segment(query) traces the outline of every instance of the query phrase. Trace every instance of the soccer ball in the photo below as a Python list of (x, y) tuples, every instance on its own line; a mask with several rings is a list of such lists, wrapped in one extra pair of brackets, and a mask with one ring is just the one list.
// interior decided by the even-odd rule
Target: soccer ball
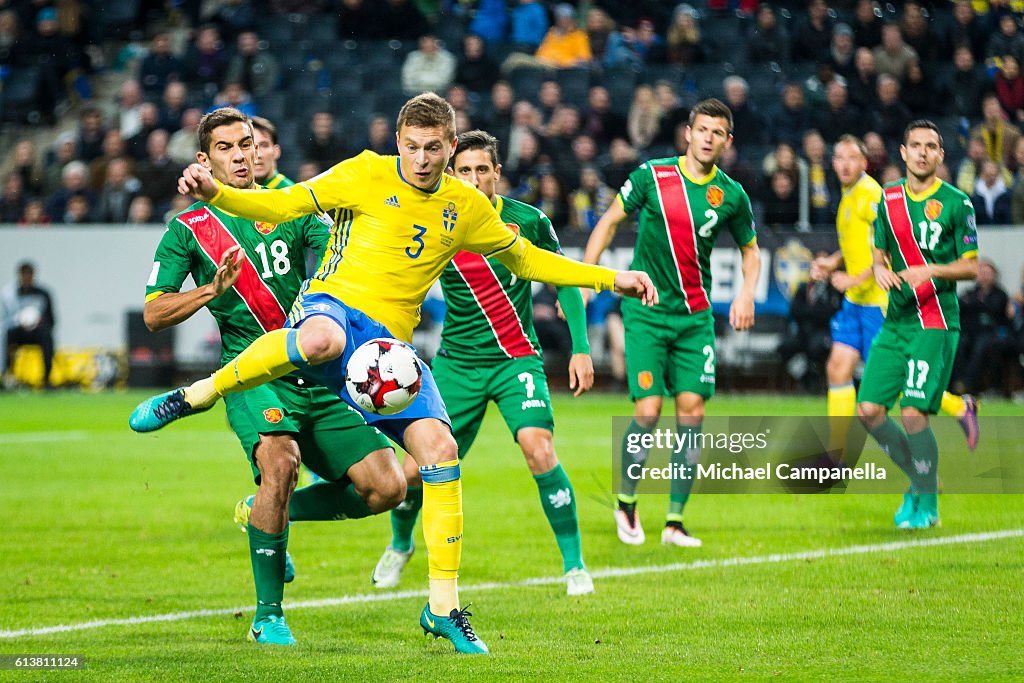
[(366, 342), (356, 349), (348, 361), (346, 369), (346, 384), (349, 395), (356, 404), (365, 411), (382, 415), (393, 415), (407, 408), (417, 398), (422, 382), (422, 372), (419, 361), (412, 347), (396, 339), (378, 338)]

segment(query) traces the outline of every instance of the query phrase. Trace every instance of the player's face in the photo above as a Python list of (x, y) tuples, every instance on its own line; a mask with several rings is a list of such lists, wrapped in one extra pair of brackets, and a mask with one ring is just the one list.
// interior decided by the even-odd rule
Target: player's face
[(861, 176), (866, 169), (866, 160), (857, 145), (847, 142), (841, 142), (835, 146), (832, 163), (837, 176), (843, 186), (850, 186)]
[(254, 144), (256, 149), (256, 154), (254, 162), (254, 171), (257, 182), (264, 182), (277, 172), (276, 163), (280, 156), (280, 146), (273, 143), (269, 135), (254, 126), (253, 131)]
[(401, 171), (404, 179), (415, 187), (425, 190), (433, 190), (447, 165), (456, 140), (449, 138), (443, 127), (425, 128), (404, 126), (398, 131), (397, 138)]
[(726, 119), (699, 114), (695, 118), (692, 125), (686, 128), (686, 138), (689, 145), (687, 154), (693, 156), (701, 165), (710, 165), (716, 163), (725, 148), (731, 145), (732, 137), (728, 130)]
[(501, 165), (494, 165), (488, 152), (482, 149), (474, 149), (461, 152), (457, 152), (454, 158), (453, 169), (454, 176), (472, 184), (493, 201), (497, 193), (497, 184), (500, 179)]
[(248, 124), (239, 121), (226, 125), (217, 127), (212, 131), (209, 155), (199, 151), (197, 157), (200, 163), (210, 169), (214, 177), (226, 185), (237, 188), (250, 188), (254, 183), (255, 147), (251, 130)]
[(939, 166), (944, 159), (944, 151), (940, 145), (939, 136), (937, 132), (928, 128), (915, 128), (910, 131), (905, 142), (900, 149), (901, 155), (906, 165), (908, 175), (914, 176), (917, 180), (926, 180), (934, 176)]

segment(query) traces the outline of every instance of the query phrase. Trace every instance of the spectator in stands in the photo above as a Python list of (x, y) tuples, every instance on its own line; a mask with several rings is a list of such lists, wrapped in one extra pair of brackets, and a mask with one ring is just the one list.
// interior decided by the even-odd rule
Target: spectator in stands
[(940, 38), (930, 27), (928, 18), (925, 14), (924, 9), (920, 3), (911, 1), (904, 5), (902, 18), (900, 24), (902, 35), (908, 46), (915, 50), (921, 60), (927, 64), (942, 58), (942, 44)]
[(18, 50), (20, 38), (20, 25), (17, 13), (11, 9), (0, 10), (0, 65), (12, 65), (22, 56), (20, 50)]
[(35, 267), (31, 262), (23, 261), (17, 267), (18, 279), (3, 290), (1, 303), (5, 314), (3, 322), (6, 334), (3, 384), (5, 388), (10, 387), (14, 379), (11, 375), (15, 354), (19, 347), (25, 345), (37, 345), (41, 347), (44, 367), (44, 387), (49, 389), (54, 355), (54, 343), (53, 334), (55, 323), (52, 298), (48, 290), (37, 285), (35, 281)]
[(838, 183), (831, 168), (831, 164), (827, 157), (827, 151), (824, 139), (817, 130), (811, 130), (804, 135), (802, 143), (804, 156), (807, 166), (809, 214), (809, 221), (815, 225), (825, 225), (834, 214), (834, 209), (838, 204)]
[[(507, 141), (507, 151), (505, 167), (506, 172), (512, 172), (518, 167), (518, 155), (521, 148), (521, 140), (526, 137), (534, 138), (541, 131), (541, 116), (535, 107), (526, 100), (515, 102), (512, 111), (512, 124)], [(517, 183), (511, 179), (513, 186)], [(532, 141), (536, 144), (536, 138)]]
[(1004, 12), (999, 15), (998, 22), (998, 29), (989, 40), (986, 51), (986, 56), (990, 58), (1006, 55), (1012, 55), (1017, 58), (1018, 62), (1024, 61), (1024, 38), (1021, 34), (1018, 26), (1016, 17), (1010, 12)]
[(325, 169), (351, 156), (341, 137), (335, 132), (334, 117), (330, 112), (321, 111), (313, 114), (310, 123), (310, 132), (309, 136), (302, 145), (302, 161), (310, 161)]
[(625, 44), (622, 33), (618, 31), (614, 21), (605, 10), (599, 7), (593, 6), (586, 13), (586, 29), (593, 62), (606, 67), (614, 67), (629, 64), (635, 64), (632, 53)]
[(925, 118), (940, 115), (949, 98), (948, 90), (943, 83), (938, 83), (935, 78), (930, 79), (926, 77), (921, 64), (915, 62), (908, 67), (907, 78), (902, 87), (900, 99), (910, 112), (912, 118)]
[(404, 41), (415, 41), (428, 33), (429, 27), (427, 19), (417, 6), (408, 0), (385, 0), (376, 11), (378, 24), (386, 34), (378, 37), (392, 38)]
[[(133, 159), (140, 160), (146, 158), (146, 147), (149, 136), (153, 131), (160, 129), (160, 123), (159, 108), (154, 103), (144, 102), (140, 107), (140, 127), (136, 134), (124, 140), (124, 152)], [(122, 132), (121, 137), (125, 138)]]
[(645, 149), (651, 144), (659, 130), (661, 118), (664, 112), (655, 98), (654, 89), (644, 83), (635, 89), (633, 99), (628, 113), (627, 122), (628, 135), (632, 145), (639, 149)]
[(509, 148), (509, 158), (513, 161), (507, 161), (503, 177), (507, 178), (513, 189), (512, 197), (531, 204), (536, 201), (538, 195), (540, 180), (538, 170), (540, 166), (539, 161), (540, 146), (537, 137), (529, 131), (515, 138), (515, 146)]
[(681, 3), (674, 9), (672, 22), (666, 34), (667, 63), (686, 65), (705, 62), (707, 55), (702, 40), (697, 11), (687, 3)]
[(10, 172), (4, 178), (3, 185), (0, 191), (0, 224), (9, 223), (16, 223), (24, 211), (26, 200), (22, 178), (18, 173)]
[(733, 75), (725, 78), (723, 82), (724, 99), (733, 116), (733, 130), (734, 140), (733, 145), (741, 149), (747, 145), (755, 145), (764, 143), (767, 139), (765, 122), (749, 100), (749, 85), (745, 79), (740, 76)]
[(27, 196), (38, 196), (42, 193), (43, 175), (36, 152), (34, 144), (29, 140), (21, 140), (16, 143), (12, 155), (12, 172), (18, 175), (21, 179), (24, 190)]
[(481, 0), (476, 6), (475, 12), (468, 28), (470, 34), (475, 35), (485, 42), (493, 44), (505, 43), (510, 21), (509, 13), (506, 0)]
[(878, 80), (878, 104), (870, 111), (869, 122), (871, 129), (879, 133), (888, 144), (896, 144), (902, 140), (906, 125), (911, 121), (911, 113), (900, 99), (900, 83), (894, 78), (883, 73)]
[(562, 101), (561, 88), (556, 80), (546, 80), (541, 84), (538, 94), (539, 112), (543, 123), (547, 125), (557, 108), (562, 105)]
[(834, 27), (828, 54), (828, 60), (834, 72), (849, 82), (855, 75), (855, 55), (857, 50), (853, 41), (853, 32), (847, 23), (839, 23)]
[(1010, 322), (1008, 318), (1009, 298), (998, 282), (998, 271), (990, 259), (980, 259), (975, 286), (959, 297), (961, 324), (961, 334), (954, 367), (952, 385), (957, 393), (978, 393), (984, 388), (987, 380), (989, 390), (998, 391), (1002, 390), (1001, 372), (1002, 350), (1009, 333)]
[(781, 169), (773, 172), (769, 178), (768, 187), (763, 200), (763, 218), (759, 223), (771, 228), (788, 230), (793, 229), (799, 220), (799, 199), (795, 182), (791, 174)]
[(849, 101), (854, 106), (864, 111), (870, 110), (877, 102), (877, 75), (874, 55), (868, 48), (857, 48), (854, 59), (854, 74), (847, 84)]
[(499, 68), (496, 62), (486, 54), (484, 42), (479, 35), (469, 34), (463, 40), (463, 54), (459, 61), (455, 75), (455, 81), (463, 85), (471, 91), (480, 94), (487, 92), (499, 78)]
[(98, 200), (94, 210), (94, 219), (99, 222), (121, 224), (127, 221), (128, 211), (132, 200), (139, 194), (139, 181), (130, 175), (128, 163), (125, 159), (111, 159), (106, 169), (106, 180), (99, 194)]
[(514, 92), (511, 86), (507, 81), (499, 80), (490, 88), (490, 101), (487, 115), (485, 121), (484, 129), (488, 131), (498, 139), (507, 148), (512, 125), (512, 110), (514, 99)]
[(21, 227), (39, 227), (51, 224), (51, 219), (45, 212), (44, 202), (40, 199), (30, 199), (26, 204), (22, 214), (16, 223)]
[(141, 129), (140, 108), (144, 98), (140, 82), (131, 78), (122, 83), (119, 93), (117, 102), (119, 129), (124, 137), (130, 137), (136, 134)]
[(590, 88), (588, 95), (588, 106), (583, 112), (582, 130), (589, 135), (602, 147), (607, 146), (613, 138), (625, 136), (628, 132), (625, 119), (611, 109), (611, 99), (607, 89), (599, 84)]
[(608, 185), (616, 190), (622, 187), (631, 172), (636, 168), (638, 156), (636, 151), (626, 139), (618, 138), (611, 141), (607, 157), (607, 162), (602, 165), (602, 173)]
[(198, 88), (208, 97), (212, 98), (217, 92), (219, 87), (222, 82), (227, 64), (226, 55), (217, 28), (211, 25), (199, 27), (192, 45), (189, 49), (184, 60), (184, 80), (191, 85)]
[(549, 23), (547, 13), (542, 3), (537, 0), (519, 0), (518, 5), (511, 10), (511, 31), (510, 35), (511, 43), (519, 50), (534, 53), (548, 33)]
[(993, 225), (1006, 224), (1010, 222), (1011, 197), (1001, 172), (1003, 170), (998, 163), (986, 158), (981, 165), (981, 171), (975, 183), (974, 191), (971, 198), (976, 212), (976, 220), (978, 225)]
[(886, 74), (892, 76), (901, 82), (905, 77), (908, 65), (915, 61), (920, 61), (920, 57), (915, 50), (904, 42), (900, 27), (896, 24), (886, 24), (882, 30), (882, 44), (873, 50), (878, 75)]
[(827, 108), (818, 117), (816, 127), (823, 136), (827, 143), (834, 144), (840, 135), (849, 133), (857, 136), (863, 129), (860, 112), (848, 103), (846, 86), (834, 81), (827, 90)]
[(973, 119), (977, 118), (981, 112), (980, 104), (982, 96), (988, 86), (985, 78), (981, 70), (977, 68), (975, 60), (970, 50), (966, 47), (957, 47), (953, 54), (954, 69), (950, 83), (950, 92), (952, 104), (952, 113), (958, 116)]
[[(473, 120), (474, 107), (468, 92), (464, 85), (457, 83), (452, 83), (442, 95), (454, 109), (457, 115), (462, 114), (468, 119)], [(457, 131), (473, 130), (471, 128), (466, 128), (458, 127)]]
[(133, 225), (142, 225), (154, 223), (154, 208), (152, 200), (148, 197), (144, 195), (140, 195), (132, 199), (129, 208), (126, 223)]
[(163, 97), (159, 112), (159, 127), (165, 130), (170, 134), (180, 129), (182, 124), (182, 117), (187, 107), (187, 89), (183, 83), (175, 81), (167, 84), (163, 94)]
[(162, 213), (169, 204), (171, 196), (176, 192), (177, 178), (181, 174), (182, 167), (170, 158), (167, 151), (169, 136), (165, 130), (157, 129), (150, 133), (147, 143), (147, 157), (136, 165), (135, 175), (140, 182), (139, 193), (150, 200), (156, 207), (155, 211)]
[(632, 54), (632, 62), (642, 64), (664, 64), (667, 60), (667, 48), (664, 38), (658, 34), (654, 23), (650, 18), (644, 17), (639, 20), (635, 29), (627, 27), (623, 29), (622, 34), (625, 48)]
[(564, 185), (568, 185), (574, 178), (576, 171), (573, 165), (572, 143), (580, 130), (580, 119), (578, 111), (573, 107), (566, 105), (561, 105), (556, 110), (545, 129), (542, 144), (542, 152), (549, 157), (556, 173)]
[(419, 48), (407, 55), (401, 69), (401, 79), (403, 91), (411, 96), (428, 91), (442, 93), (454, 80), (457, 62), (453, 54), (442, 48), (434, 35), (428, 33), (419, 39)]
[(48, 154), (44, 172), (42, 191), (42, 197), (48, 197), (57, 191), (62, 185), (62, 173), (65, 165), (76, 159), (76, 138), (74, 133), (66, 132), (59, 135), (55, 141), (51, 150)]
[(983, 58), (987, 40), (987, 32), (976, 15), (971, 0), (955, 0), (952, 14), (953, 20), (947, 27), (945, 45), (946, 55), (961, 47), (967, 48), (972, 54), (975, 60)]
[(596, 164), (598, 160), (598, 147), (593, 138), (586, 134), (580, 134), (575, 137), (572, 142), (572, 146), (573, 160), (576, 168)]
[(225, 81), (238, 83), (255, 97), (261, 97), (273, 91), (278, 85), (280, 69), (277, 59), (270, 50), (261, 50), (257, 32), (247, 30), (238, 35), (236, 53), (229, 61), (226, 69)]
[(867, 48), (871, 51), (881, 43), (882, 21), (882, 12), (876, 0), (857, 0), (852, 25), (854, 33), (854, 42), (857, 48)]
[(107, 168), (110, 162), (115, 159), (128, 159), (132, 158), (127, 154), (126, 144), (119, 130), (111, 129), (105, 134), (103, 145), (103, 154), (89, 163), (88, 188), (94, 192), (99, 192), (105, 181), (107, 173)]
[(548, 173), (540, 176), (540, 180), (538, 198), (535, 206), (546, 214), (557, 231), (564, 228), (569, 224), (569, 214), (567, 202), (560, 182), (554, 174)]
[(789, 82), (784, 85), (782, 92), (782, 106), (772, 119), (773, 143), (783, 142), (795, 146), (802, 139), (804, 134), (812, 125), (811, 115), (805, 104), (805, 98), (802, 86), (798, 83)]
[(160, 31), (153, 36), (148, 53), (142, 60), (139, 71), (139, 81), (146, 95), (155, 97), (162, 93), (168, 82), (176, 80), (183, 80), (185, 75), (185, 67), (183, 61), (172, 53), (170, 34), (165, 31)]
[(735, 148), (730, 146), (724, 149), (717, 165), (744, 188), (750, 197), (759, 199), (762, 195), (760, 175), (750, 163), (740, 158)]
[(835, 82), (847, 86), (846, 80), (835, 73), (830, 61), (822, 61), (817, 64), (815, 72), (804, 81), (805, 94), (808, 106), (813, 111), (820, 112), (824, 110), (826, 106), (828, 86)]
[(356, 41), (373, 39), (377, 37), (380, 26), (372, 8), (372, 3), (365, 0), (341, 0), (338, 11), (337, 34), (339, 41), (352, 40)]
[(750, 62), (761, 63), (775, 62), (784, 63), (788, 61), (788, 53), (789, 39), (785, 31), (778, 23), (777, 16), (773, 7), (766, 3), (761, 3), (758, 7), (754, 24), (747, 38), (747, 57)]
[(873, 178), (881, 182), (880, 179), (884, 168), (889, 165), (889, 156), (887, 148), (881, 136), (877, 132), (869, 131), (864, 134), (864, 138), (867, 160), (867, 173)]
[(820, 62), (828, 59), (830, 45), (832, 37), (832, 22), (828, 14), (828, 7), (825, 0), (809, 0), (807, 7), (807, 15), (795, 32), (792, 41), (790, 53), (793, 62)]
[(956, 186), (962, 191), (969, 195), (973, 195), (977, 179), (980, 177), (982, 164), (988, 158), (984, 141), (979, 136), (972, 136), (968, 142), (965, 156), (960, 162), (957, 168), (956, 179)]
[(186, 195), (175, 193), (172, 199), (170, 208), (162, 217), (160, 222), (167, 223), (171, 221), (174, 217), (187, 209), (193, 202), (192, 198)]
[(654, 91), (657, 102), (662, 111), (658, 132), (651, 145), (674, 145), (676, 131), (680, 123), (687, 123), (689, 116), (689, 110), (682, 103), (671, 82), (664, 80), (659, 80), (655, 85)]
[(555, 25), (550, 28), (534, 55), (541, 64), (554, 68), (568, 68), (586, 65), (591, 60), (592, 56), (587, 33), (579, 28), (576, 17), (576, 9), (568, 3), (560, 3), (554, 8)]
[(882, 168), (879, 177), (878, 182), (883, 185), (895, 182), (899, 180), (904, 176), (903, 171), (900, 167), (894, 164), (888, 164)]
[(1020, 64), (1014, 56), (1008, 54), (1001, 57), (999, 69), (994, 79), (994, 88), (1004, 112), (1010, 121), (1019, 122), (1024, 121), (1024, 78), (1021, 74)]
[[(789, 325), (777, 350), (783, 365), (794, 379), (798, 380), (805, 391), (820, 393), (825, 377), (824, 368), (831, 349), (830, 323), (833, 316), (842, 305), (843, 295), (826, 280), (818, 281), (807, 280), (799, 285), (790, 300)], [(827, 256), (827, 252), (819, 252), (819, 255)]]
[(806, 162), (797, 156), (795, 148), (785, 143), (780, 143), (769, 153), (763, 158), (762, 167), (765, 181), (770, 180), (771, 175), (777, 171), (782, 171), (788, 174), (793, 181), (795, 186), (799, 183), (801, 176), (806, 174)]
[(1015, 170), (1010, 184), (1011, 190), (1011, 223), (1016, 224), (1024, 224), (1024, 136), (1016, 142), (1014, 149), (1014, 154)]
[(1012, 156), (1017, 139), (1021, 137), (1020, 130), (1014, 125), (1006, 121), (999, 98), (992, 92), (983, 96), (982, 101), (982, 122), (970, 131), (970, 137), (980, 137), (985, 145), (988, 158), (1007, 166), (1012, 160)]
[(570, 225), (574, 231), (590, 232), (615, 198), (615, 191), (606, 184), (595, 166), (586, 165), (581, 167), (579, 177), (579, 187), (570, 196)]
[(256, 10), (251, 0), (222, 0), (217, 8), (210, 16), (210, 21), (217, 26), (220, 34), (228, 42), (240, 37), (246, 32), (252, 31), (256, 25)]
[(168, 145), (168, 155), (178, 164), (185, 165), (195, 162), (195, 154), (199, 151), (197, 133), (202, 114), (198, 108), (189, 108), (183, 112), (181, 120), (181, 128), (171, 135)]
[(35, 31), (26, 33), (19, 41), (18, 48), (30, 62), (36, 65), (39, 71), (40, 81), (36, 96), (36, 103), (44, 121), (52, 124), (54, 120), (54, 109), (57, 102), (64, 98), (66, 93), (65, 78), (76, 64), (79, 58), (77, 47), (60, 35), (57, 11), (54, 7), (44, 7), (37, 13)]
[(259, 113), (256, 105), (253, 101), (250, 93), (244, 89), (240, 83), (234, 82), (226, 82), (213, 99), (213, 103), (209, 110), (210, 111), (223, 107), (231, 107), (237, 109), (248, 116), (254, 116)]
[(102, 154), (103, 140), (106, 132), (102, 116), (99, 110), (93, 107), (84, 107), (79, 116), (78, 137), (76, 144), (76, 152), (77, 158), (85, 162), (90, 162)]
[(88, 196), (81, 194), (77, 194), (71, 196), (68, 200), (65, 208), (60, 220), (63, 224), (70, 225), (79, 225), (93, 222), (93, 205), (91, 200)]

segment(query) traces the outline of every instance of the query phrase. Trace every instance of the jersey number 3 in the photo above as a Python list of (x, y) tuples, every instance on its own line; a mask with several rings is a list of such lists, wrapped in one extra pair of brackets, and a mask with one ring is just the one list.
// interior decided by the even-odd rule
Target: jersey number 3
[(423, 251), (425, 245), (422, 237), (424, 236), (428, 228), (414, 224), (413, 227), (417, 232), (412, 238), (413, 243), (417, 246), (413, 247), (408, 247), (404, 250), (407, 256), (412, 259), (417, 259)]

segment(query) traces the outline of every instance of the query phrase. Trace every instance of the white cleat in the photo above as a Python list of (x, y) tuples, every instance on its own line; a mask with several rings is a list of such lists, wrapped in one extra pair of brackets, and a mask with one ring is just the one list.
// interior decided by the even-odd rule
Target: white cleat
[(396, 587), (399, 583), (401, 572), (408, 563), (416, 549), (412, 545), (409, 551), (405, 552), (395, 550), (389, 545), (375, 567), (371, 576), (374, 587), (379, 589)]
[(645, 541), (645, 534), (640, 522), (638, 512), (634, 511), (632, 521), (628, 514), (621, 509), (616, 509), (614, 513), (616, 524), (618, 537), (624, 544), (633, 545), (642, 545)]
[(682, 529), (675, 527), (666, 526), (663, 530), (660, 542), (664, 545), (672, 545), (682, 547), (702, 547), (702, 541), (692, 536), (683, 528)]
[(580, 568), (574, 568), (566, 573), (565, 576), (567, 583), (567, 595), (572, 596), (579, 596), (594, 593), (594, 586), (592, 577), (586, 569)]

